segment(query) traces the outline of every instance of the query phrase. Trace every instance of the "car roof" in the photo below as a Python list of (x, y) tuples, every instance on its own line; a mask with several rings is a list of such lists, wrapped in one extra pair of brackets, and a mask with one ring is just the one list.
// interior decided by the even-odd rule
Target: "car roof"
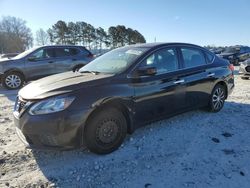
[(173, 42), (163, 43), (165, 42), (156, 42), (154, 43), (145, 43), (130, 45), (132, 48), (132, 46), (134, 47), (151, 48), (163, 46), (174, 45), (180, 45), (193, 47), (197, 47), (201, 48), (202, 47), (194, 44), (187, 43)]
[(76, 45), (45, 45), (43, 46), (38, 46), (41, 47), (81, 47), (86, 48), (84, 46)]

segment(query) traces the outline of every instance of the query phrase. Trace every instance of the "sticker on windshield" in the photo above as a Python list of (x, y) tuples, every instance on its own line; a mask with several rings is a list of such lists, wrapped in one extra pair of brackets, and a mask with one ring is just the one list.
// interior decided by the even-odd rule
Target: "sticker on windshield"
[(141, 55), (142, 53), (142, 51), (131, 49), (129, 50), (127, 50), (126, 53), (128, 54)]

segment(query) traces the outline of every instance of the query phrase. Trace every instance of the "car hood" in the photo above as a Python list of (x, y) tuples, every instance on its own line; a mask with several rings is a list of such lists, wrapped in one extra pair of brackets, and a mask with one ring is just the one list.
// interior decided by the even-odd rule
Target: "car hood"
[(70, 71), (72, 72), (67, 72), (46, 77), (36, 81), (32, 82), (20, 90), (18, 94), (21, 98), (28, 100), (32, 100), (41, 99), (53, 96), (67, 93), (84, 88), (92, 86), (102, 85), (108, 81), (110, 77), (115, 76), (112, 74), (97, 74), (95, 75), (91, 73), (84, 73), (74, 72)]
[(2, 64), (3, 63), (7, 63), (13, 61), (12, 59), (6, 58), (0, 58), (0, 63)]

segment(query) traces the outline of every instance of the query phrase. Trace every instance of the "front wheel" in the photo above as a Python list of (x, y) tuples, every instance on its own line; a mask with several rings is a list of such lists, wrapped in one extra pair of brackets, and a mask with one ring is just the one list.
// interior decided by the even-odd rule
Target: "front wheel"
[(218, 112), (223, 108), (226, 97), (226, 91), (224, 86), (219, 84), (215, 86), (211, 94), (208, 107), (209, 107), (209, 111), (214, 112)]
[(119, 148), (123, 141), (126, 136), (127, 131), (127, 127), (126, 120), (122, 112), (121, 112), (114, 108), (109, 108), (105, 108), (93, 114), (90, 119), (87, 123), (84, 132), (87, 148), (92, 152), (99, 154), (107, 154), (112, 152)]
[(2, 79), (2, 83), (5, 88), (10, 89), (17, 89), (21, 88), (24, 82), (24, 78), (23, 75), (17, 72), (8, 72), (4, 74)]

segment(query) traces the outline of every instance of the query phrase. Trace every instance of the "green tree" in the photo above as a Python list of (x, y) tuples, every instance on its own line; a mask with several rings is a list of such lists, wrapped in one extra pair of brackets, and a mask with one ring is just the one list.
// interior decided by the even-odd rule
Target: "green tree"
[(64, 21), (60, 20), (57, 23), (52, 26), (52, 30), (54, 41), (57, 44), (67, 44), (67, 39), (68, 29), (67, 25)]
[(69, 22), (68, 25), (68, 38), (67, 43), (75, 45), (78, 43), (80, 38), (79, 37), (80, 30), (80, 26), (77, 24), (73, 22)]
[(100, 51), (102, 50), (102, 47), (104, 43), (107, 47), (108, 43), (108, 36), (104, 29), (100, 27), (96, 29), (96, 42), (98, 46)]
[(82, 21), (80, 22), (76, 22), (77, 27), (79, 27), (78, 41), (84, 46), (85, 46), (85, 42), (86, 44), (85, 39), (85, 35), (87, 24), (87, 23)]

